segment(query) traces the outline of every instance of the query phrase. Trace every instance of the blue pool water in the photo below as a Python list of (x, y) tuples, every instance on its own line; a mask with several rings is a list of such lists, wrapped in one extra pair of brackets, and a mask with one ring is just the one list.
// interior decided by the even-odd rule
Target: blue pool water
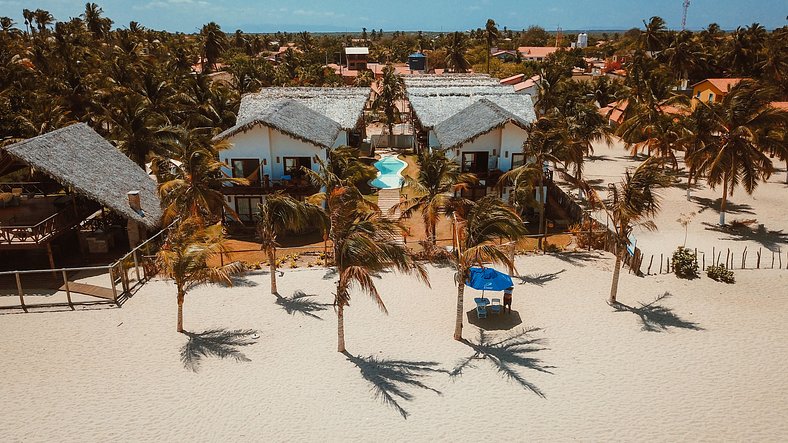
[(379, 170), (378, 177), (371, 181), (370, 180), (370, 185), (381, 189), (393, 189), (398, 188), (402, 185), (403, 179), (400, 173), (407, 165), (407, 163), (393, 156), (383, 157), (373, 165)]

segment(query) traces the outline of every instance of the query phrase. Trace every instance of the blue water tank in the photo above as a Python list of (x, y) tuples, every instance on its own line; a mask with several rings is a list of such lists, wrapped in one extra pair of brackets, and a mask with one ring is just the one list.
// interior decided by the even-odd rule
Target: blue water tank
[(426, 71), (426, 61), (427, 59), (425, 55), (420, 53), (415, 53), (408, 56), (408, 63), (410, 71)]

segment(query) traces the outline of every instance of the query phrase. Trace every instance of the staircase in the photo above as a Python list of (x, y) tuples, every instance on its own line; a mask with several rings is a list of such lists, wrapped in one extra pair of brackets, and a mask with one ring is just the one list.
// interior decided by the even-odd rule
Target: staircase
[(401, 212), (399, 208), (398, 208), (392, 212), (390, 209), (400, 203), (400, 189), (381, 189), (378, 193), (378, 205), (384, 217), (390, 220), (398, 220)]
[[(398, 208), (393, 211), (391, 209), (400, 203), (400, 189), (381, 189), (378, 193), (378, 206), (380, 209), (383, 217), (390, 220), (395, 221), (399, 219), (401, 212), (399, 208)], [(403, 238), (398, 236), (399, 237), (393, 239), (396, 243), (403, 244), (405, 243)]]

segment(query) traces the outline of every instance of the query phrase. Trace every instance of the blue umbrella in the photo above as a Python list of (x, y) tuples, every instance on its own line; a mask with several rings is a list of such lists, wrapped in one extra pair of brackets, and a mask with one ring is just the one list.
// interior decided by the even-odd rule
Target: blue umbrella
[(502, 291), (513, 286), (513, 282), (511, 278), (508, 274), (503, 273), (491, 268), (481, 268), (475, 267), (470, 269), (470, 275), (466, 285), (478, 290)]

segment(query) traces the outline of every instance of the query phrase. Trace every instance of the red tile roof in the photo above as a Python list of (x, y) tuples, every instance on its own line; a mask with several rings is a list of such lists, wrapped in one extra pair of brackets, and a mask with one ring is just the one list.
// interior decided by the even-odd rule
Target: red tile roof
[(692, 85), (693, 89), (696, 86), (706, 82), (710, 83), (710, 84), (721, 92), (726, 93), (740, 82), (746, 78), (709, 78)]

